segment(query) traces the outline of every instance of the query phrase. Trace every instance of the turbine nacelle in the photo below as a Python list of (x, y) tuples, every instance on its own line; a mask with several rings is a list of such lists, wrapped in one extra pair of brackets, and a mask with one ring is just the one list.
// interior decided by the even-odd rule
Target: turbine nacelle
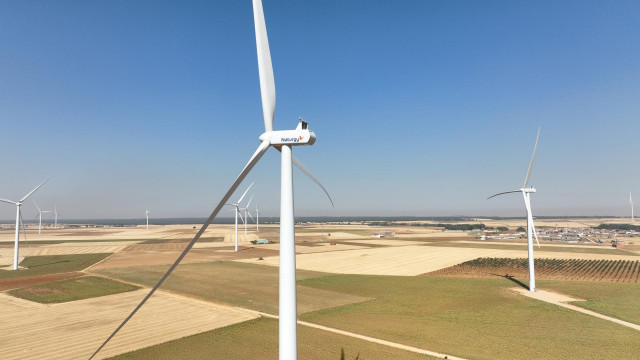
[(295, 130), (285, 130), (265, 132), (259, 138), (260, 141), (268, 140), (271, 145), (289, 145), (293, 146), (298, 145), (311, 145), (315, 143), (316, 137), (314, 132), (308, 129), (308, 125), (307, 122), (301, 120)]
[(523, 188), (519, 190), (523, 192), (524, 193), (535, 193), (536, 191), (534, 187), (530, 187), (528, 188)]

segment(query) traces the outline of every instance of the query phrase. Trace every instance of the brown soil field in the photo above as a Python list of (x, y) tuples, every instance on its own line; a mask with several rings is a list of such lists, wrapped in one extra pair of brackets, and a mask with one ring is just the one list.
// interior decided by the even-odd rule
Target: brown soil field
[(0, 291), (24, 287), (34, 285), (78, 277), (86, 275), (81, 272), (71, 272), (69, 273), (64, 273), (47, 275), (27, 277), (22, 278), (6, 279), (0, 279)]
[[(174, 249), (143, 248), (135, 247), (112, 255), (108, 258), (92, 267), (92, 269), (106, 269), (136, 266), (155, 265), (163, 265), (172, 264), (183, 250), (186, 244), (161, 244), (159, 245), (144, 245), (148, 247), (171, 245), (179, 245)], [(192, 249), (185, 257), (181, 263), (198, 263), (223, 260), (238, 259), (250, 259), (254, 260), (260, 257), (270, 257), (278, 254), (278, 251), (259, 247), (239, 247), (239, 251), (236, 254), (231, 246), (205, 249)]]
[[(535, 274), (537, 280), (594, 281), (611, 282), (638, 283), (640, 279), (640, 260), (595, 260), (573, 259), (535, 259)], [(482, 278), (498, 276), (520, 278), (528, 278), (528, 259), (494, 258), (479, 258), (453, 266), (424, 274), (424, 276), (441, 277), (465, 277)]]
[[(40, 304), (20, 299), (0, 293), (0, 329), (3, 359), (87, 359), (147, 293), (148, 289), (57, 304)], [(172, 340), (255, 318), (256, 315), (229, 307), (175, 295), (160, 291), (152, 297), (99, 354), (98, 358), (103, 358)]]

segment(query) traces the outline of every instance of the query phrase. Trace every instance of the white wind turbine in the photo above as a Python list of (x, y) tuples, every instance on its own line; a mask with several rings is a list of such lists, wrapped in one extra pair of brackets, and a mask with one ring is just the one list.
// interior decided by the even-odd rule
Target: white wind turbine
[(532, 236), (534, 235), (539, 248), (540, 246), (534, 225), (530, 201), (530, 194), (536, 192), (535, 188), (531, 187), (527, 188), (528, 183), (532, 168), (537, 148), (540, 132), (540, 127), (538, 131), (532, 157), (528, 169), (523, 186), (521, 189), (499, 193), (491, 196), (488, 199), (492, 198), (496, 196), (511, 193), (521, 192), (523, 194), (527, 215), (527, 233), (529, 269), (529, 289), (532, 293), (536, 291), (535, 282), (533, 248)]
[(21, 205), (39, 188), (50, 179), (48, 178), (40, 184), (17, 202), (5, 199), (0, 199), (0, 201), (16, 205), (16, 224), (15, 231), (14, 254), (14, 259), (13, 270), (18, 270), (19, 246), (19, 237), (20, 225), (22, 221), (21, 210)]
[(273, 125), (275, 106), (275, 86), (262, 4), (261, 0), (253, 0), (254, 21), (257, 47), (258, 63), (265, 132), (258, 137), (261, 143), (232, 185), (202, 227), (165, 274), (130, 314), (90, 357), (93, 358), (118, 332), (163, 283), (204, 232), (243, 180), (268, 149), (272, 146), (281, 152), (281, 197), (280, 230), (279, 303), (279, 358), (288, 360), (297, 359), (297, 335), (295, 247), (292, 164), (294, 164), (322, 188), (333, 205), (329, 194), (319, 181), (292, 155), (292, 146), (312, 145), (316, 138), (314, 133), (307, 128), (307, 123), (301, 120), (295, 130), (273, 131)]
[(256, 202), (256, 207), (255, 211), (256, 215), (256, 231), (259, 231), (259, 212), (258, 205)]
[(57, 204), (54, 203), (54, 228), (58, 229), (57, 228), (58, 220), (58, 216), (61, 216), (61, 212), (60, 214), (57, 209)]
[(149, 218), (150, 212), (149, 210), (145, 210), (146, 220), (146, 228), (148, 231), (149, 227)]
[[(251, 184), (245, 191), (236, 203), (229, 203), (225, 204), (234, 207), (235, 215), (235, 252), (239, 251), (238, 250), (238, 215), (243, 216), (240, 214), (240, 210), (239, 206), (242, 200), (247, 193), (253, 185), (253, 181)], [(246, 222), (245, 224), (245, 231), (246, 229)], [(243, 221), (244, 223), (244, 219), (242, 219)]]
[(633, 224), (634, 222), (634, 204), (632, 199), (631, 192), (630, 193), (630, 199), (629, 204), (631, 208), (631, 218)]
[(32, 201), (36, 207), (38, 211), (39, 225), (38, 229), (38, 233), (39, 235), (41, 234), (42, 216), (43, 213), (49, 213), (53, 211), (42, 211), (38, 206), (34, 200), (32, 198)]
[(244, 211), (244, 217), (243, 219), (245, 236), (247, 233), (247, 229), (248, 217), (251, 217), (253, 220), (253, 218), (248, 210), (249, 207), (253, 197), (253, 194), (245, 207), (240, 209)]

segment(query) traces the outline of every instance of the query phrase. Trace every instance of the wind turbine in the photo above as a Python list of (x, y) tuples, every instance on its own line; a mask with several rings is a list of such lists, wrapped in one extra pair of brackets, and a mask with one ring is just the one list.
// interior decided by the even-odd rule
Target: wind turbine
[(41, 233), (42, 215), (44, 213), (49, 213), (53, 211), (42, 211), (38, 206), (34, 200), (32, 198), (32, 201), (36, 207), (38, 211), (39, 224), (38, 231), (39, 236)]
[(259, 231), (259, 212), (258, 205), (256, 202), (256, 207), (255, 211), (256, 215), (256, 231)]
[(21, 209), (21, 205), (37, 190), (45, 183), (47, 182), (49, 178), (44, 180), (44, 181), (18, 201), (13, 201), (5, 199), (0, 198), (0, 201), (16, 205), (16, 220), (14, 250), (14, 259), (13, 270), (18, 270), (19, 246), (19, 239), (20, 223), (22, 222)]
[(523, 194), (527, 215), (527, 233), (529, 269), (529, 289), (532, 293), (536, 291), (535, 282), (533, 249), (532, 235), (534, 235), (539, 248), (540, 246), (534, 225), (530, 202), (530, 194), (536, 192), (535, 188), (531, 187), (527, 188), (537, 148), (540, 132), (540, 127), (539, 127), (534, 148), (532, 157), (528, 169), (523, 186), (521, 189), (499, 193), (491, 196), (488, 199), (504, 194), (521, 192)]
[[(253, 182), (251, 184), (245, 191), (236, 203), (231, 203), (225, 204), (234, 207), (235, 213), (235, 252), (239, 251), (238, 250), (238, 215), (240, 214), (240, 210), (239, 206), (242, 200), (252, 186)], [(245, 231), (246, 229), (246, 223), (244, 219), (242, 219), (245, 224)]]
[(146, 227), (147, 231), (149, 227), (149, 218), (150, 212), (149, 210), (145, 210), (146, 220)]
[(243, 219), (245, 235), (247, 234), (247, 229), (248, 217), (251, 217), (253, 220), (253, 218), (248, 210), (248, 209), (253, 197), (253, 194), (245, 207), (240, 209), (244, 211), (244, 219)]
[(57, 204), (54, 203), (54, 228), (58, 229), (57, 228), (58, 218), (59, 214), (61, 217), (61, 213), (59, 213), (57, 209)]
[(268, 149), (272, 146), (281, 152), (281, 196), (280, 229), (279, 304), (279, 358), (288, 360), (297, 359), (297, 335), (295, 249), (293, 187), (292, 164), (294, 164), (322, 188), (333, 205), (331, 198), (322, 184), (292, 154), (292, 146), (312, 145), (317, 137), (308, 127), (307, 123), (301, 120), (294, 130), (273, 131), (273, 125), (275, 106), (275, 85), (266, 28), (261, 0), (253, 0), (254, 20), (261, 94), (265, 132), (259, 136), (260, 144), (250, 159), (232, 185), (195, 236), (165, 274), (131, 313), (100, 346), (91, 357), (92, 359), (118, 332), (163, 283), (201, 236), (237, 188)]
[(629, 204), (631, 208), (631, 218), (633, 224), (634, 222), (634, 204), (632, 199), (631, 192), (630, 193), (630, 200)]

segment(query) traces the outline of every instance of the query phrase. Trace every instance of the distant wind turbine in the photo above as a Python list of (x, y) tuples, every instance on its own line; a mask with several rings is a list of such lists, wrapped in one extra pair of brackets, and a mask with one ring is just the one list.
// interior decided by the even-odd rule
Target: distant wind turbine
[(150, 211), (148, 210), (145, 211), (146, 219), (146, 228), (148, 231), (149, 227), (149, 219)]
[(272, 146), (281, 153), (281, 187), (279, 263), (279, 359), (284, 360), (297, 360), (297, 312), (296, 289), (295, 234), (292, 166), (295, 165), (321, 187), (333, 203), (327, 191), (320, 183), (292, 154), (292, 147), (315, 144), (316, 136), (302, 119), (294, 130), (286, 130), (274, 131), (273, 126), (275, 107), (275, 86), (271, 59), (262, 4), (262, 0), (253, 0), (253, 9), (258, 61), (259, 76), (265, 132), (259, 136), (260, 144), (241, 172), (202, 227), (180, 255), (149, 293), (93, 354), (91, 359), (107, 344), (163, 283), (197, 241), (237, 188), (268, 149)]
[(22, 222), (21, 205), (37, 190), (45, 183), (50, 179), (48, 178), (42, 182), (42, 183), (32, 190), (17, 202), (5, 199), (0, 199), (0, 201), (16, 205), (16, 224), (15, 231), (14, 254), (14, 259), (13, 270), (18, 270), (19, 246), (19, 238), (20, 226)]
[(631, 208), (631, 218), (633, 224), (634, 222), (634, 204), (632, 199), (631, 192), (630, 193), (630, 199), (629, 204)]
[(53, 211), (42, 211), (38, 206), (34, 200), (32, 198), (32, 201), (36, 207), (38, 211), (38, 213), (37, 217), (39, 218), (39, 223), (38, 232), (39, 236), (41, 234), (42, 216), (43, 213), (49, 213)]
[(253, 218), (248, 210), (249, 207), (253, 197), (253, 194), (245, 207), (240, 209), (244, 211), (244, 217), (243, 221), (244, 225), (244, 230), (246, 236), (247, 233), (247, 229), (248, 217), (251, 217), (253, 220)]
[(235, 211), (235, 252), (239, 251), (238, 250), (238, 216), (240, 212), (240, 210), (239, 206), (242, 200), (245, 196), (254, 183), (252, 182), (251, 184), (245, 191), (236, 203), (229, 203), (225, 204), (234, 207)]
[(532, 293), (536, 291), (535, 282), (534, 263), (533, 250), (532, 235), (534, 235), (539, 248), (540, 246), (534, 225), (530, 202), (530, 194), (536, 192), (535, 188), (531, 187), (527, 188), (528, 183), (532, 168), (537, 148), (540, 132), (540, 127), (539, 127), (534, 148), (532, 157), (528, 169), (523, 186), (521, 189), (499, 193), (491, 196), (488, 199), (504, 194), (520, 192), (523, 194), (527, 215), (527, 233), (528, 249), (529, 271), (529, 289)]
[(256, 231), (259, 231), (259, 212), (258, 205), (256, 202), (256, 207), (255, 211), (256, 215)]
[(59, 215), (61, 218), (61, 213), (58, 212), (57, 208), (57, 204), (54, 203), (54, 228), (56, 228), (57, 230), (58, 219)]

